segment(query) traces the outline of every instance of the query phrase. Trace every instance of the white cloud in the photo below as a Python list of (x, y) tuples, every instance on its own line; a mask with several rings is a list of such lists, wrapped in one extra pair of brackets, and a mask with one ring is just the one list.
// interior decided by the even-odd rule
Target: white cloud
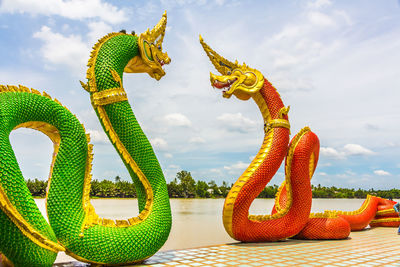
[(224, 166), (224, 169), (228, 170), (235, 169), (241, 169), (245, 168), (250, 164), (246, 163), (245, 163), (241, 161), (238, 162), (232, 165), (228, 166)]
[(345, 158), (345, 154), (342, 152), (340, 152), (335, 149), (331, 147), (321, 147), (320, 150), (321, 155), (326, 156), (330, 158), (339, 159), (343, 159)]
[(369, 130), (378, 130), (381, 128), (377, 125), (372, 123), (366, 123), (365, 126), (366, 129)]
[(390, 148), (399, 147), (400, 145), (400, 143), (399, 143), (388, 141), (389, 142), (385, 143), (384, 147), (392, 147)]
[(305, 29), (299, 25), (293, 25), (289, 24), (289, 25), (284, 26), (282, 30), (278, 33), (271, 37), (275, 41), (280, 41), (287, 40), (292, 38), (301, 36), (304, 33)]
[(316, 174), (320, 176), (325, 176), (328, 174), (324, 172), (317, 172)]
[(170, 169), (180, 169), (180, 167), (181, 166), (172, 164), (167, 167)]
[(70, 19), (77, 20), (98, 18), (109, 23), (115, 24), (127, 21), (128, 17), (125, 11), (118, 8), (112, 4), (106, 3), (101, 0), (46, 0), (37, 1), (35, 0), (2, 0), (0, 7), (0, 12), (5, 13), (25, 13), (33, 15), (46, 15), (44, 16), (58, 15)]
[(163, 155), (167, 158), (173, 158), (173, 155), (170, 153), (166, 153)]
[(348, 155), (371, 155), (375, 154), (374, 152), (360, 145), (356, 144), (347, 144), (344, 146), (344, 150), (347, 156)]
[(99, 39), (108, 33), (112, 32), (113, 28), (108, 24), (103, 21), (99, 21), (95, 22), (92, 22), (88, 23), (89, 33), (88, 32), (88, 37), (90, 41), (90, 43), (96, 43), (98, 39)]
[[(348, 25), (351, 19), (345, 11), (332, 8), (322, 10), (322, 8), (331, 5), (331, 2), (326, 0), (308, 2), (307, 8), (303, 9), (295, 19), (289, 19), (287, 23), (283, 24), (280, 30), (270, 35), (260, 43), (259, 49), (268, 49), (269, 53), (262, 57), (264, 61), (272, 62), (272, 66), (268, 68), (274, 77), (278, 77), (280, 91), (287, 88), (281, 86), (282, 80), (289, 84), (294, 84), (287, 87), (291, 88), (303, 79), (304, 75), (293, 75), (293, 72), (287, 70), (293, 70), (297, 73), (310, 64), (315, 65), (314, 61), (319, 61), (323, 56), (331, 54), (337, 50), (341, 43), (339, 38), (331, 38), (337, 35), (339, 30)], [(301, 81), (300, 87), (303, 88), (305, 82), (305, 88), (313, 88), (312, 84), (315, 77), (306, 81)], [(320, 36), (327, 36), (322, 38)]]
[(318, 167), (328, 167), (332, 166), (332, 163), (330, 162), (326, 162), (328, 163), (318, 163)]
[(320, 150), (321, 155), (331, 158), (336, 159), (344, 159), (348, 156), (358, 155), (362, 155), (366, 156), (375, 154), (376, 153), (360, 145), (356, 144), (346, 144), (339, 152), (337, 149), (330, 147), (321, 147)]
[(254, 129), (254, 128), (256, 124), (257, 123), (250, 119), (243, 116), (242, 113), (225, 113), (217, 117), (217, 120), (221, 122), (228, 130), (242, 132), (247, 132)]
[(110, 142), (106, 134), (102, 131), (100, 131), (88, 129), (88, 130), (85, 131), (90, 135), (90, 139), (92, 143), (106, 143)]
[(357, 174), (356, 173), (350, 170), (347, 170), (343, 173), (335, 175), (340, 178), (346, 178), (353, 177)]
[[(138, 19), (143, 20), (147, 19), (150, 17), (152, 17), (156, 15), (154, 14), (160, 15), (156, 13), (158, 12), (159, 5), (151, 1), (146, 1), (140, 4), (141, 5), (136, 6), (135, 11), (135, 19), (138, 20)], [(161, 0), (161, 3), (164, 4), (163, 2), (165, 1)], [(170, 8), (166, 8), (166, 10), (170, 10)]]
[(48, 78), (47, 76), (42, 73), (37, 71), (38, 70), (22, 70), (14, 71), (9, 69), (5, 69), (1, 68), (0, 71), (0, 78), (1, 84), (5, 84), (16, 85), (20, 84), (37, 89), (37, 90), (41, 91), (45, 89), (42, 85)]
[(233, 171), (240, 170), (245, 170), (249, 165), (249, 163), (245, 163), (241, 161), (240, 161), (236, 163), (228, 166), (224, 166), (225, 171), (226, 170), (230, 170), (228, 171), (233, 170)]
[[(44, 42), (44, 43), (40, 50), (40, 54), (44, 58), (46, 62), (56, 65), (66, 65), (75, 73), (84, 73), (84, 69), (86, 66), (87, 60), (91, 49), (90, 44), (94, 44), (103, 36), (112, 31), (112, 27), (104, 21), (98, 21), (96, 22), (90, 22), (87, 24), (89, 30), (87, 34), (87, 38), (83, 38), (83, 36), (74, 34), (66, 35), (55, 32), (48, 26), (42, 26), (40, 31), (34, 33), (32, 37), (39, 39)], [(62, 28), (66, 28), (65, 24)]]
[(199, 137), (192, 137), (191, 139), (190, 137), (189, 143), (200, 144), (202, 144), (206, 142), (203, 138)]
[(300, 59), (299, 57), (296, 57), (292, 55), (288, 54), (282, 54), (282, 56), (280, 57), (276, 57), (274, 61), (274, 66), (277, 68), (283, 68), (285, 67), (294, 65), (298, 63)]
[(41, 40), (45, 43), (40, 50), (41, 53), (45, 60), (53, 64), (62, 65), (67, 65), (72, 69), (76, 71), (82, 72), (82, 69), (86, 64), (90, 48), (86, 43), (82, 41), (81, 36), (77, 35), (73, 35), (65, 36), (59, 33), (54, 33), (48, 26), (43, 26), (39, 32), (34, 33), (33, 37)]
[(356, 173), (350, 170), (346, 170), (345, 172), (347, 175), (354, 176), (356, 175)]
[[(280, 80), (279, 81), (279, 87), (280, 91), (284, 92), (285, 91), (309, 91), (315, 89), (315, 87), (311, 79), (303, 77), (293, 78), (288, 79), (287, 75), (281, 75), (274, 75), (274, 79)], [(290, 66), (294, 63), (289, 60), (288, 62), (284, 57), (280, 58), (276, 58), (274, 62), (277, 68), (278, 67), (285, 67)], [(294, 58), (293, 58), (293, 60), (298, 60)]]
[(315, 9), (319, 9), (323, 7), (329, 6), (333, 3), (329, 0), (314, 0), (316, 1), (311, 1), (307, 3), (307, 7), (310, 8)]
[(321, 12), (313, 11), (314, 12), (310, 12), (307, 14), (310, 21), (314, 24), (318, 26), (334, 26), (335, 24), (334, 20), (329, 16)]
[(348, 179), (348, 183), (351, 184), (355, 185), (356, 184), (371, 184), (372, 181), (372, 177), (366, 174), (365, 174), (360, 177), (352, 178), (350, 179), (346, 178)]
[(179, 165), (173, 164), (169, 165), (168, 166), (164, 171), (164, 174), (167, 179), (170, 180), (171, 180), (176, 177), (176, 175), (178, 171), (182, 170), (182, 169)]
[(168, 125), (173, 126), (191, 126), (192, 123), (191, 122), (186, 116), (180, 113), (173, 113), (165, 116), (164, 118)]
[(334, 10), (333, 13), (337, 18), (344, 19), (344, 21), (345, 21), (347, 25), (352, 25), (353, 23), (353, 21), (349, 15), (343, 10)]
[(168, 144), (164, 139), (160, 138), (152, 138), (154, 139), (150, 139), (150, 143), (151, 143), (154, 149), (161, 150), (166, 150), (168, 148)]
[(222, 175), (222, 173), (221, 169), (213, 168), (209, 170), (210, 173), (214, 173), (217, 174)]
[(383, 170), (377, 170), (373, 171), (373, 173), (379, 176), (388, 176), (392, 175), (388, 172)]

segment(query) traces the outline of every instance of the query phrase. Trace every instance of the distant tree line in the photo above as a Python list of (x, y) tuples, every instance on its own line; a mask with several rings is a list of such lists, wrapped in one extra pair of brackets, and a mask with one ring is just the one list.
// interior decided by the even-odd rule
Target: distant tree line
[[(174, 198), (225, 198), (233, 184), (229, 184), (223, 180), (222, 185), (217, 185), (215, 181), (206, 182), (201, 180), (195, 181), (190, 172), (182, 170), (176, 174), (176, 178), (167, 185), (169, 197)], [(364, 198), (369, 194), (379, 196), (385, 198), (400, 198), (400, 189), (380, 190), (368, 189), (370, 190), (341, 188), (333, 187), (327, 187), (319, 185), (317, 186), (312, 185), (312, 194), (314, 198)], [(107, 180), (98, 181), (92, 179), (91, 186), (90, 196), (94, 198), (136, 198), (136, 191), (132, 182), (122, 181), (120, 177), (116, 176), (113, 181)], [(27, 186), (34, 197), (45, 197), (47, 181), (35, 179), (33, 180), (27, 180)], [(258, 197), (261, 198), (274, 198), (278, 190), (278, 185), (270, 185), (265, 187)]]

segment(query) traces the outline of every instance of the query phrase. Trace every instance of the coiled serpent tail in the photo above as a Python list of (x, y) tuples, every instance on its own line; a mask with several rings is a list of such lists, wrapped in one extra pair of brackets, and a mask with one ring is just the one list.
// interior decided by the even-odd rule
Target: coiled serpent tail
[[(160, 66), (170, 61), (166, 53), (161, 52), (161, 44), (164, 36), (166, 23), (166, 13), (154, 29), (139, 36), (123, 33), (112, 33), (102, 38), (94, 47), (89, 61), (87, 75), (88, 82), (81, 85), (89, 92), (92, 104), (106, 133), (121, 157), (131, 176), (136, 188), (140, 214), (136, 217), (125, 220), (113, 220), (99, 218), (89, 201), (91, 175), (92, 145), (88, 144), (89, 139), (77, 118), (56, 100), (52, 100), (48, 95), (26, 87), (2, 86), (0, 96), (0, 209), (0, 250), (14, 266), (51, 266), (58, 251), (63, 251), (81, 261), (99, 264), (124, 264), (142, 261), (157, 252), (167, 239), (171, 226), (171, 212), (166, 184), (162, 171), (151, 146), (136, 119), (125, 93), (122, 82), (122, 72), (146, 72), (153, 78), (160, 79), (165, 73)], [(36, 129), (48, 135), (55, 144), (47, 195), (47, 210), (50, 226), (41, 215), (25, 183), (8, 138), (11, 131), (21, 126)]]
[[(235, 239), (248, 242), (273, 241), (285, 239), (294, 235), (300, 231), (306, 223), (311, 209), (312, 194), (309, 179), (313, 174), (318, 160), (319, 144), (317, 136), (307, 127), (303, 128), (293, 139), (287, 148), (289, 131), (285, 126), (273, 125), (270, 129), (266, 129), (265, 135), (262, 147), (248, 168), (238, 179), (229, 193), (225, 201), (223, 217), (225, 228)], [(252, 202), (259, 194), (275, 174), (286, 155), (285, 168), (287, 189), (290, 193), (286, 205), (271, 215), (249, 215), (249, 209)], [(265, 84), (259, 92), (259, 96), (252, 96), (257, 103), (262, 99), (270, 113), (270, 121), (279, 120), (279, 111), (284, 108), (281, 101), (277, 102), (279, 95), (269, 82), (265, 80)], [(269, 105), (271, 100), (275, 101), (274, 105)], [(282, 119), (287, 120), (287, 116), (283, 115)]]

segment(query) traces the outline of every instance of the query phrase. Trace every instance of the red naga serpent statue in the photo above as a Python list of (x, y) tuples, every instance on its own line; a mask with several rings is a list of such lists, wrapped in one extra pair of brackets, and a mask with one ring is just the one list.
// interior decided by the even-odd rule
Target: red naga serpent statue
[[(327, 211), (315, 214), (311, 213), (312, 194), (310, 181), (317, 165), (319, 153), (319, 139), (308, 127), (304, 127), (293, 138), (289, 145), (290, 126), (288, 116), (289, 107), (285, 107), (278, 92), (272, 85), (258, 70), (250, 68), (244, 62), (242, 65), (228, 61), (209, 47), (200, 35), (200, 43), (214, 66), (221, 75), (210, 74), (210, 79), (212, 86), (221, 89), (225, 98), (229, 98), (233, 95), (242, 101), (252, 98), (259, 108), (263, 118), (265, 135), (260, 150), (248, 167), (235, 183), (226, 198), (223, 210), (223, 223), (226, 231), (233, 238), (240, 241), (249, 242), (275, 241), (289, 238), (308, 239), (342, 239), (347, 238), (352, 230), (363, 230), (377, 215), (378, 207), (381, 207), (381, 215), (386, 215), (386, 220), (393, 220), (394, 216), (389, 207), (395, 202), (372, 196), (367, 197), (360, 209), (351, 212), (335, 211)], [(285, 158), (285, 180), (279, 188), (271, 215), (249, 215), (249, 209), (253, 201), (273, 177), (281, 165)], [(382, 226), (383, 222), (376, 222), (376, 226)]]

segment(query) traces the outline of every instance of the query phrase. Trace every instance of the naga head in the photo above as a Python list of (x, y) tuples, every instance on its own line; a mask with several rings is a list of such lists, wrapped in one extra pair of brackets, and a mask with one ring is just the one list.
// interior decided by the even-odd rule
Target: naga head
[(206, 44), (200, 35), (200, 42), (212, 63), (221, 75), (216, 75), (210, 72), (210, 77), (211, 85), (219, 89), (223, 89), (223, 97), (230, 98), (232, 94), (242, 100), (248, 100), (251, 96), (262, 88), (264, 81), (264, 77), (258, 70), (250, 68), (244, 62), (241, 66), (237, 61), (233, 63), (219, 55)]
[(168, 54), (162, 51), (162, 44), (165, 33), (166, 28), (167, 18), (166, 12), (164, 12), (163, 16), (156, 26), (151, 30), (147, 29), (147, 31), (141, 34), (138, 39), (138, 46), (140, 55), (135, 57), (130, 60), (124, 70), (124, 72), (133, 73), (140, 73), (145, 72), (149, 74), (154, 79), (159, 80), (166, 74), (162, 67), (164, 64), (168, 64), (172, 61), (168, 56)]

